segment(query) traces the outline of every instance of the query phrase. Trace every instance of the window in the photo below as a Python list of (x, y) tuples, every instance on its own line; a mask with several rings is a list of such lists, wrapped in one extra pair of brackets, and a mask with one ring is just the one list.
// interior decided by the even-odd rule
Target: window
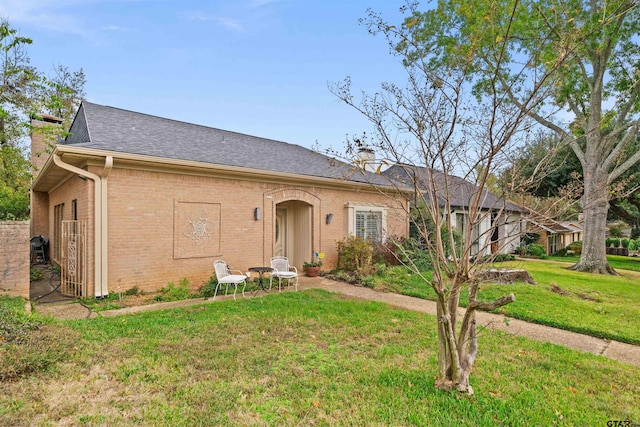
[(558, 238), (557, 240), (558, 235), (556, 234), (552, 234), (548, 236), (548, 253), (551, 254), (557, 252), (558, 248)]
[(382, 211), (366, 211), (358, 210), (355, 212), (356, 218), (356, 237), (359, 237), (370, 240), (374, 242), (382, 242)]
[(385, 240), (387, 213), (387, 207), (370, 204), (361, 204), (348, 202), (345, 207), (347, 211), (346, 234), (351, 235), (376, 242), (382, 242)]
[(62, 203), (54, 206), (54, 213), (53, 236), (53, 244), (51, 248), (52, 252), (52, 259), (57, 262), (60, 263), (61, 247), (61, 233), (62, 221), (64, 218), (64, 203)]
[(76, 220), (78, 219), (77, 210), (77, 199), (73, 199), (75, 200), (72, 200), (72, 220)]

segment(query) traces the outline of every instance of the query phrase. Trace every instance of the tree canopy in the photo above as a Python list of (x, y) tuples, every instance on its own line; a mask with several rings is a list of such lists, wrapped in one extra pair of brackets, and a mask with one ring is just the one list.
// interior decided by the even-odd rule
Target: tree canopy
[(411, 3), (405, 8), (409, 13), (391, 46), (397, 52), (405, 52), (405, 61), (424, 61), (432, 72), (453, 67), (462, 71), (477, 97), (503, 96), (516, 108), (522, 110), (540, 126), (554, 132), (561, 141), (571, 147), (582, 168), (584, 191), (581, 202), (585, 216), (585, 241), (580, 261), (574, 268), (583, 271), (613, 273), (606, 260), (604, 238), (610, 197), (609, 186), (640, 161), (640, 151), (629, 150), (640, 129), (640, 47), (637, 40), (640, 27), (640, 9), (636, 0), (582, 0), (509, 0), (505, 1), (485, 0), (470, 2), (455, 0), (440, 0), (433, 10), (420, 11), (417, 4)]
[(0, 25), (0, 73), (2, 77), (0, 84), (0, 163), (2, 167), (0, 175), (0, 219), (28, 219), (29, 211), (30, 164), (26, 159), (25, 140), (30, 132), (42, 132), (48, 135), (53, 135), (52, 129), (48, 126), (35, 129), (30, 127), (30, 118), (46, 113), (60, 118), (63, 122), (63, 129), (56, 128), (56, 134), (67, 128), (84, 95), (85, 76), (82, 70), (71, 71), (66, 67), (60, 65), (55, 68), (51, 76), (47, 76), (30, 64), (27, 48), (33, 42), (30, 38), (22, 36), (13, 28), (7, 20), (1, 20)]

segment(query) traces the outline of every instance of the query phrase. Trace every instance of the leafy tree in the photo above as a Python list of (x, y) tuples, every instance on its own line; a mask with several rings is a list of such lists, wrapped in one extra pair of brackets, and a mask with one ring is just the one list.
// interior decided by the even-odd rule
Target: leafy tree
[(85, 77), (82, 70), (73, 72), (63, 65), (56, 68), (49, 79), (31, 65), (26, 47), (32, 43), (31, 39), (19, 35), (6, 20), (1, 20), (0, 25), (0, 164), (0, 219), (28, 219), (29, 210), (30, 164), (26, 159), (22, 149), (24, 140), (29, 132), (41, 132), (50, 140), (63, 133), (58, 125), (47, 125), (37, 128), (30, 127), (29, 118), (37, 116), (36, 112), (50, 114), (61, 118), (64, 125), (68, 126), (84, 94)]
[(1, 20), (0, 25), (0, 71), (1, 75), (0, 88), (0, 145), (7, 145), (16, 146), (20, 140), (26, 133), (25, 123), (23, 117), (24, 112), (33, 110), (33, 96), (36, 90), (39, 77), (35, 68), (30, 65), (30, 61), (26, 51), (26, 46), (32, 43), (31, 39), (17, 35), (17, 30), (11, 28), (7, 20)]
[(28, 218), (29, 214), (29, 188), (31, 176), (29, 172), (29, 162), (24, 158), (23, 154), (19, 148), (3, 144), (0, 148), (0, 163), (2, 167), (0, 169), (0, 220), (23, 220)]
[(582, 167), (584, 193), (581, 202), (585, 216), (584, 246), (580, 261), (571, 268), (581, 271), (616, 274), (606, 260), (604, 245), (607, 212), (609, 207), (609, 185), (640, 161), (640, 151), (630, 152), (627, 148), (637, 135), (640, 125), (640, 49), (637, 38), (640, 28), (640, 9), (636, 0), (568, 0), (508, 0), (501, 2), (486, 0), (470, 2), (458, 0), (440, 0), (435, 9), (420, 13), (414, 5), (410, 7), (412, 15), (405, 22), (406, 38), (392, 47), (396, 49), (411, 48), (407, 61), (417, 61), (428, 57), (429, 70), (436, 71), (450, 66), (462, 70), (478, 96), (502, 96), (572, 148)]

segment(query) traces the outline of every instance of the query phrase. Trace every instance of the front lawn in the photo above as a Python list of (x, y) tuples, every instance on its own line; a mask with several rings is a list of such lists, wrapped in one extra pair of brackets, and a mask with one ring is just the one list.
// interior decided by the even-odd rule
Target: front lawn
[(424, 425), (435, 426), (606, 425), (608, 420), (640, 420), (640, 371), (635, 367), (601, 357), (493, 331), (484, 331), (480, 338), (480, 353), (471, 380), (476, 393), (471, 397), (435, 390), (433, 386), (436, 364), (435, 317), (392, 308), (384, 304), (349, 300), (320, 290), (275, 294), (259, 298), (234, 300), (120, 317), (54, 323), (58, 335), (74, 337), (65, 359), (49, 370), (10, 382), (0, 382), (0, 425)]
[[(510, 285), (483, 285), (479, 297), (488, 301), (512, 292), (516, 295), (516, 301), (495, 311), (515, 318), (583, 333), (594, 336), (640, 345), (640, 272), (619, 269), (622, 276), (605, 276), (576, 272), (566, 269), (571, 263), (552, 260), (519, 260), (496, 264), (497, 267), (526, 269), (535, 280), (537, 285), (518, 283)], [(375, 279), (374, 286), (407, 295), (432, 300), (436, 299), (433, 290), (416, 275), (410, 274), (402, 267), (394, 267)], [(634, 260), (613, 260), (625, 266), (633, 265)], [(466, 306), (466, 295), (462, 294), (461, 304)]]
[[(606, 255), (610, 265), (615, 269), (636, 271), (640, 272), (640, 257), (619, 256), (615, 255)], [(569, 257), (550, 257), (547, 259), (568, 263), (571, 265), (575, 264), (579, 261), (579, 257), (575, 256)], [(621, 270), (620, 273), (625, 274)]]

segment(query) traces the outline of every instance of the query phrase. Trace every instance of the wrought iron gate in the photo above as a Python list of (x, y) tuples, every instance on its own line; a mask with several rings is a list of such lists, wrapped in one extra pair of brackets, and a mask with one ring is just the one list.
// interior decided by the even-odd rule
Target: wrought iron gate
[(61, 294), (77, 297), (87, 297), (87, 250), (86, 221), (70, 220), (64, 220), (62, 224), (61, 255)]

